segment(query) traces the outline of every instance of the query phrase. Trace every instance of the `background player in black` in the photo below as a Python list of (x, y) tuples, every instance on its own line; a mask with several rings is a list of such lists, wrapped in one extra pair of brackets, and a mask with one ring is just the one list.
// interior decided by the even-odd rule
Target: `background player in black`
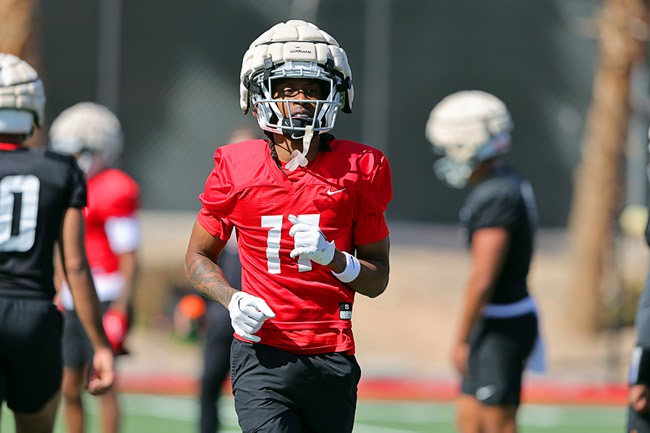
[[(220, 429), (220, 417), (218, 405), (222, 392), (223, 385), (230, 372), (230, 349), (234, 331), (231, 325), (229, 312), (214, 300), (207, 300), (207, 309), (206, 313), (207, 325), (206, 340), (204, 344), (203, 359), (203, 370), (200, 382), (200, 414), (199, 433), (217, 433)], [(230, 282), (235, 289), (241, 290), (241, 266), (235, 238), (231, 238), (220, 255), (217, 263), (224, 273), (225, 279)], [(246, 140), (257, 138), (258, 134), (256, 130), (245, 126), (234, 129), (227, 140), (228, 143), (235, 143)]]
[(92, 373), (89, 377), (88, 389), (92, 394), (100, 393), (111, 387), (113, 382), (113, 354), (102, 327), (100, 308), (85, 255), (82, 208), (86, 199), (85, 180), (73, 158), (42, 149), (27, 149), (23, 141), (32, 134), (34, 125), (41, 126), (45, 99), (42, 84), (34, 68), (13, 55), (0, 53), (0, 403), (5, 401), (14, 414), (17, 433), (52, 433), (58, 402), (62, 373), (61, 339), (62, 317), (54, 304), (53, 261), (56, 244), (83, 323), (95, 349)]
[(510, 132), (512, 125), (509, 113), (502, 101), (490, 94), (479, 91), (462, 91), (446, 97), (432, 110), (425, 133), (437, 152), (445, 155), (433, 165), (437, 175), (451, 186), (460, 188), (469, 183), (474, 187), (460, 212), (461, 222), (466, 231), (472, 262), (465, 289), (465, 298), (458, 335), (452, 353), (454, 366), (462, 376), (462, 393), (458, 401), (457, 426), (462, 433), (513, 433), (517, 431), (516, 415), (520, 401), (523, 369), (538, 336), (536, 307), (529, 295), (526, 281), (533, 252), (533, 244), (537, 221), (536, 206), (530, 185), (520, 174), (505, 165), (500, 156), (507, 152), (511, 144)]
[[(637, 336), (636, 346), (633, 350), (630, 373), (630, 384), (628, 392), (628, 402), (627, 429), (628, 433), (650, 433), (650, 272), (649, 272), (640, 298), (637, 305), (635, 324)], [(646, 222), (645, 235), (646, 242), (650, 247), (650, 219)]]
[[(630, 385), (628, 393), (628, 408), (627, 431), (631, 433), (650, 433), (650, 274), (649, 274), (637, 306), (636, 321), (637, 342), (633, 352), (630, 374)], [(650, 247), (650, 220), (646, 226), (646, 241)]]
[[(200, 384), (200, 433), (217, 433), (220, 429), (220, 419), (218, 405), (222, 392), (223, 385), (230, 372), (230, 349), (234, 331), (231, 325), (229, 312), (215, 300), (207, 300), (208, 305), (206, 313), (207, 323), (207, 330), (203, 356), (203, 371)], [(218, 260), (218, 264), (224, 273), (224, 277), (230, 282), (234, 288), (241, 290), (241, 266), (235, 240), (231, 240), (223, 250)]]

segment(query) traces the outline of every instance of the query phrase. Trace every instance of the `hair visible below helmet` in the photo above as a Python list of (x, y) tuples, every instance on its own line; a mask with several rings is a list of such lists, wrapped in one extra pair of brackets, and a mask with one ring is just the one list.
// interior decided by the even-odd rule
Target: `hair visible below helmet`
[[(277, 24), (257, 38), (250, 46), (243, 58), (240, 80), (240, 104), (245, 113), (252, 107), (261, 128), (272, 133), (283, 134), (295, 139), (303, 137), (308, 127), (312, 127), (314, 134), (330, 131), (334, 126), (339, 109), (347, 113), (351, 113), (353, 98), (353, 88), (351, 78), (351, 72), (345, 52), (334, 38), (313, 24), (299, 20), (292, 20)], [(288, 99), (273, 99), (273, 81), (285, 78), (304, 78), (322, 81), (325, 98), (308, 102), (317, 104), (313, 119), (283, 118), (279, 106), (290, 102), (301, 103), (307, 102)]]
[(81, 102), (63, 111), (53, 122), (50, 129), (50, 145), (53, 150), (63, 153), (79, 155), (78, 161), (81, 168), (88, 173), (92, 166), (99, 164), (106, 166), (113, 165), (117, 160), (122, 150), (123, 144), (123, 134), (119, 120), (109, 109), (99, 104), (91, 102)]
[(433, 146), (434, 153), (445, 154), (433, 165), (437, 176), (452, 186), (460, 188), (466, 185), (467, 181), (480, 162), (505, 154), (511, 147), (510, 132), (513, 126), (510, 114), (504, 103), (496, 97), (486, 92), (473, 90), (457, 92), (446, 97), (432, 109), (426, 127), (426, 136)]
[(0, 53), (0, 133), (30, 135), (33, 131), (35, 124), (39, 129), (42, 125), (44, 114), (45, 96), (42, 82), (34, 68), (26, 62), (11, 54)]

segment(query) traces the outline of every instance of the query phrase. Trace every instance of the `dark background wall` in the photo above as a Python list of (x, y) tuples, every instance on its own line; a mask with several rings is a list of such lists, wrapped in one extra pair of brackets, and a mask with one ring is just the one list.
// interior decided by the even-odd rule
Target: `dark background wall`
[[(308, 17), (297, 0), (227, 0), (215, 1), (141, 0), (137, 2), (123, 1), (120, 17), (119, 74), (115, 109), (121, 117), (127, 141), (121, 165), (141, 183), (144, 208), (152, 210), (198, 210), (198, 195), (211, 168), (214, 147), (223, 144), (235, 126), (257, 126), (251, 115), (244, 116), (239, 108), (238, 79), (243, 53), (256, 37), (276, 23), (295, 17), (306, 17), (334, 36), (349, 55), (356, 92), (353, 115), (340, 114), (334, 135), (360, 141), (373, 136), (372, 144), (387, 151), (393, 169), (395, 197), (389, 209), (389, 219), (410, 222), (454, 223), (465, 192), (448, 189), (432, 173), (433, 156), (424, 135), (424, 125), (432, 106), (449, 93), (465, 89), (480, 89), (496, 94), (508, 104), (514, 119), (514, 147), (508, 159), (530, 178), (538, 198), (542, 225), (563, 227), (567, 219), (572, 191), (572, 173), (577, 162), (586, 113), (590, 100), (597, 44), (591, 23), (601, 3), (588, 0), (548, 0), (543, 2), (508, 0), (365, 0), (302, 0), (315, 7)], [(48, 97), (46, 120), (48, 124), (66, 107), (82, 100), (97, 100), (99, 3), (76, 0), (42, 2), (43, 73)]]

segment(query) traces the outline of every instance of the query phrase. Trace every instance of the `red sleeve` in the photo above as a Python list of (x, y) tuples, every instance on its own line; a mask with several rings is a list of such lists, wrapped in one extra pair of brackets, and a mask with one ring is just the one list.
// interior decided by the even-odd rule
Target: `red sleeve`
[(230, 216), (236, 204), (237, 200), (234, 187), (229, 174), (229, 167), (226, 160), (222, 157), (221, 149), (217, 149), (214, 157), (215, 165), (205, 184), (204, 192), (198, 197), (203, 205), (197, 219), (200, 225), (212, 235), (223, 240), (228, 240), (231, 234), (233, 226), (228, 217)]
[(387, 158), (380, 151), (375, 152), (364, 155), (360, 161), (360, 167), (366, 165), (368, 173), (370, 177), (370, 184), (365, 193), (363, 202), (359, 204), (358, 215), (355, 223), (353, 241), (355, 245), (363, 245), (379, 241), (387, 237), (389, 232), (384, 213), (392, 197), (392, 184), (390, 167)]
[(93, 214), (102, 220), (112, 217), (128, 217), (134, 215), (140, 208), (140, 190), (137, 182), (125, 173), (116, 169), (109, 169), (90, 179), (88, 185), (89, 207), (93, 209)]
[(233, 226), (229, 222), (228, 220), (215, 218), (205, 206), (200, 210), (197, 220), (204, 229), (213, 236), (221, 239), (227, 242), (231, 235)]
[(123, 217), (133, 215), (140, 207), (140, 191), (136, 182), (129, 178), (124, 178), (119, 188), (121, 194), (116, 196), (110, 207), (112, 216), (119, 217)]

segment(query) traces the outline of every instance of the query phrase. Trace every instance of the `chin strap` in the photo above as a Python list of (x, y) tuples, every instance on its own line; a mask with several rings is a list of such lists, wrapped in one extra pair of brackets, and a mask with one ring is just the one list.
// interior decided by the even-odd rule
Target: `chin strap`
[(304, 167), (307, 165), (308, 161), (306, 157), (310, 147), (311, 140), (313, 136), (313, 125), (309, 125), (305, 127), (305, 133), (303, 137), (303, 151), (301, 152), (296, 149), (291, 154), (291, 159), (285, 166), (288, 171), (292, 171), (296, 170), (299, 166)]

